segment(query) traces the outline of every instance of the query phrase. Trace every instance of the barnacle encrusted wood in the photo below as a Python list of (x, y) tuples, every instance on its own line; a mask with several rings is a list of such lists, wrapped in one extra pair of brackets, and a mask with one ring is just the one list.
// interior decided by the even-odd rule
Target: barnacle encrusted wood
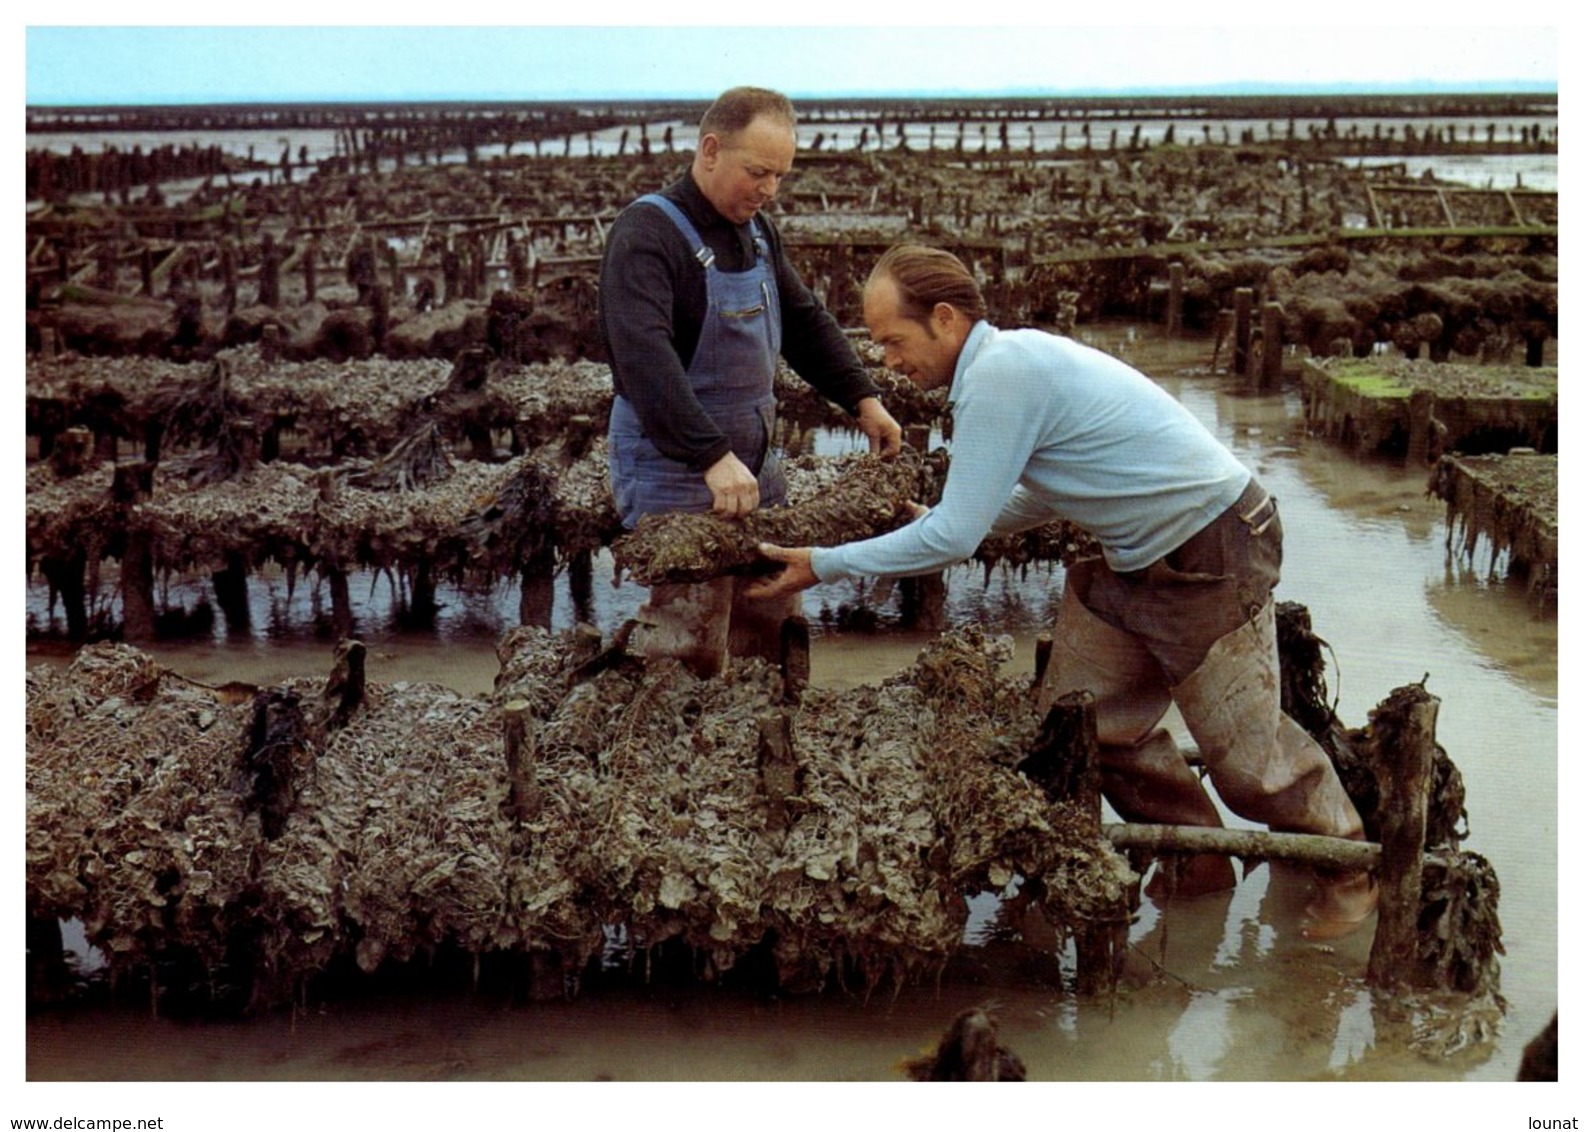
[[(783, 986), (813, 989), (840, 979), (898, 983), (938, 969), (963, 936), (967, 894), (1006, 884), (1017, 873), (1041, 877), (1073, 924), (1117, 910), (1133, 877), (1122, 858), (1012, 768), (1036, 728), (1026, 683), (998, 675), (1008, 644), (984, 642), (976, 629), (940, 638), (912, 669), (878, 687), (808, 692), (799, 706), (784, 705), (779, 674), (756, 661), (736, 662), (728, 680), (700, 681), (672, 661), (617, 663), (584, 680), (581, 665), (602, 643), (592, 635), (517, 628), (501, 642), (502, 672), (491, 697), (465, 697), (429, 684), (366, 685), (362, 702), (334, 731), (305, 728), (290, 746), (297, 792), (273, 837), (249, 802), (253, 703), (236, 703), (167, 671), (127, 645), (90, 646), (66, 669), (37, 668), (27, 676), (27, 907), (30, 917), (78, 918), (117, 969), (178, 955), (247, 966), (255, 1003), (279, 1001), (341, 957), (366, 970), (442, 946), (551, 956), (573, 977), (600, 953), (615, 926), (639, 957), (671, 938), (688, 943), (711, 978), (768, 941)], [(786, 711), (795, 789), (774, 799), (760, 785), (761, 740)], [(528, 821), (512, 806), (503, 735), (513, 716), (534, 804)], [(325, 681), (300, 678), (261, 692), (280, 705), (297, 696), (308, 716), (325, 696)]]
[(921, 455), (907, 450), (891, 460), (862, 454), (835, 460), (804, 457), (789, 461), (790, 507), (760, 509), (739, 520), (729, 520), (707, 513), (644, 515), (633, 531), (613, 543), (614, 563), (641, 584), (701, 581), (739, 571), (762, 560), (756, 543), (764, 541), (787, 546), (833, 545), (884, 533), (907, 523), (913, 517), (907, 503), (920, 500), (928, 484)]
[(1489, 570), (1493, 574), (1504, 555), (1509, 573), (1526, 576), (1530, 590), (1543, 596), (1555, 596), (1558, 571), (1558, 472), (1556, 455), (1520, 454), (1443, 457), (1430, 469), (1428, 491), (1447, 503), (1448, 546), (1460, 546), (1462, 555), (1471, 562), (1481, 535), (1490, 543)]
[(283, 452), (314, 461), (387, 452), (414, 429), (417, 418), (434, 419), (456, 434), (466, 426), (514, 432), (520, 448), (531, 448), (561, 438), (571, 417), (583, 415), (605, 423), (613, 392), (609, 367), (593, 361), (489, 365), (483, 382), (461, 397), (453, 363), (432, 359), (266, 361), (256, 345), (221, 349), (210, 363), (181, 363), (152, 358), (29, 357), (25, 378), (29, 431), (43, 432), (47, 423), (86, 425), (95, 431), (142, 443), (150, 426), (173, 426), (167, 442), (210, 445), (223, 424), (259, 435), (281, 432)]

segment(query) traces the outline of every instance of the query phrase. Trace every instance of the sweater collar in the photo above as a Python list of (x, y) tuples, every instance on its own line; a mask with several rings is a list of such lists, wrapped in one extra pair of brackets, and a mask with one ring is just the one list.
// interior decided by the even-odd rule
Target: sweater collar
[(969, 332), (956, 361), (955, 371), (947, 398), (951, 406), (962, 397), (966, 387), (966, 375), (981, 350), (996, 332), (994, 327), (986, 320), (979, 320)]

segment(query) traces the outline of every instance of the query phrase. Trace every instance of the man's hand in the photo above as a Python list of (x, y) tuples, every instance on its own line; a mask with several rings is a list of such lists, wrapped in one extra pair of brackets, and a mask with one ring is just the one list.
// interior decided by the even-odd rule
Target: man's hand
[(872, 453), (888, 457), (898, 455), (902, 447), (902, 429), (877, 397), (866, 397), (857, 403), (856, 414), (859, 428), (869, 439)]
[(713, 498), (712, 513), (728, 518), (737, 518), (748, 514), (759, 506), (760, 490), (756, 478), (736, 455), (730, 451), (707, 469), (704, 478)]
[(765, 558), (785, 564), (785, 568), (777, 574), (746, 586), (743, 592), (745, 597), (755, 600), (773, 599), (804, 590), (816, 584), (819, 580), (811, 569), (811, 548), (786, 548), (767, 543), (758, 543), (758, 551)]

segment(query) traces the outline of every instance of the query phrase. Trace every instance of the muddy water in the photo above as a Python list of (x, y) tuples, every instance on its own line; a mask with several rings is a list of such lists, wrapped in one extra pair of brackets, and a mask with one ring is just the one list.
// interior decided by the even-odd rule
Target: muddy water
[[(1557, 624), (1516, 589), (1447, 555), (1443, 505), (1424, 496), (1423, 477), (1386, 461), (1363, 461), (1304, 435), (1295, 391), (1263, 397), (1233, 394), (1225, 377), (1208, 374), (1206, 343), (1161, 341), (1156, 333), (1123, 326), (1083, 333), (1154, 375), (1258, 473), (1279, 500), (1286, 529), (1286, 568), (1278, 597), (1305, 602), (1334, 653), (1339, 716), (1352, 726), (1396, 686), (1422, 680), (1441, 701), (1437, 735), (1466, 777), (1471, 848), (1487, 857), (1500, 875), (1505, 946), (1501, 989), (1510, 1007), (1488, 1036), (1451, 1051), (1423, 1043), (1362, 985), (1371, 929), (1327, 947), (1300, 940), (1295, 927), (1307, 882), (1260, 865), (1229, 896), (1141, 909), (1125, 984), (1107, 1001), (1079, 1001), (1064, 985), (1074, 963), (992, 893), (974, 900), (966, 954), (936, 987), (908, 987), (896, 997), (866, 1001), (857, 993), (771, 1000), (728, 990), (597, 985), (572, 1002), (516, 1006), (499, 995), (430, 988), (309, 1006), (307, 1014), (225, 1023), (172, 1023), (131, 1007), (39, 1014), (27, 1024), (27, 1076), (32, 1080), (259, 1080), (830, 1081), (899, 1079), (898, 1060), (928, 1046), (962, 1005), (997, 1000), (1002, 1036), (1037, 1080), (1154, 1081), (1440, 1081), (1513, 1079), (1524, 1046), (1557, 1006)], [(497, 668), (491, 645), (516, 606), (517, 594), (439, 595), (447, 606), (434, 634), (383, 628), (392, 584), (379, 578), (355, 589), (373, 681), (436, 680), (472, 693), (488, 689)], [(151, 650), (163, 662), (200, 679), (265, 681), (326, 669), (331, 643), (309, 633), (321, 598), (302, 582), (290, 600), (279, 580), (258, 594), (253, 634)], [(813, 680), (830, 686), (872, 683), (909, 662), (925, 638), (895, 629), (864, 632), (836, 627), (840, 609), (866, 597), (888, 616), (896, 597), (852, 582), (809, 592), (806, 610), (815, 625)], [(961, 569), (950, 580), (950, 621), (977, 620), (1016, 639), (1017, 664), (1030, 664), (1033, 636), (1051, 620), (1061, 574), (1037, 569), (1023, 578)], [(598, 564), (590, 612), (609, 632), (639, 601)], [(565, 626), (578, 612), (562, 586), (554, 616)], [(49, 620), (41, 595), (29, 592), (32, 615)], [(59, 651), (40, 647), (29, 660), (59, 659)]]

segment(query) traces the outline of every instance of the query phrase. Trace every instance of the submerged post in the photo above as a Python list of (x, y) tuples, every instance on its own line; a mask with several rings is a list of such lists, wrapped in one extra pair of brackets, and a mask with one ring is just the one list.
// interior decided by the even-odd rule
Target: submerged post
[(1249, 372), (1249, 355), (1251, 343), (1254, 294), (1252, 288), (1238, 288), (1235, 292), (1233, 350), (1231, 374), (1245, 378)]
[(799, 704), (810, 679), (811, 652), (809, 623), (804, 616), (793, 616), (785, 619), (780, 628), (780, 658), (779, 665), (784, 684), (784, 703)]
[[(1083, 690), (1059, 696), (1045, 718), (1038, 738), (1018, 769), (1040, 787), (1051, 801), (1073, 805), (1086, 827), (1102, 835), (1102, 800), (1095, 695)], [(1124, 961), (1130, 919), (1123, 908), (1118, 919), (1061, 925), (1070, 931), (1077, 945), (1077, 993), (1090, 995), (1108, 991), (1117, 983)]]
[(156, 634), (153, 553), (148, 533), (132, 522), (133, 512), (141, 501), (148, 498), (153, 488), (153, 466), (146, 464), (126, 464), (116, 467), (111, 494), (126, 530), (125, 543), (120, 565), (123, 606), (123, 641), (142, 642), (153, 640)]
[(1183, 315), (1182, 311), (1185, 281), (1185, 267), (1183, 263), (1176, 262), (1169, 265), (1169, 288), (1166, 312), (1166, 331), (1172, 335), (1177, 333), (1182, 329)]
[(1283, 361), (1283, 306), (1277, 302), (1266, 302), (1262, 310), (1262, 350), (1259, 386), (1261, 390), (1272, 391), (1279, 388)]
[(1418, 958), (1418, 923), (1422, 900), (1423, 854), (1427, 821), (1426, 807), (1433, 762), (1435, 722), (1440, 702), (1420, 685), (1410, 685), (1397, 690), (1372, 716), (1371, 725), (1381, 746), (1384, 768), (1380, 784), (1381, 806), (1380, 911), (1366, 976), (1371, 984), (1384, 987), (1415, 984)]
[(1413, 391), (1409, 399), (1408, 418), (1408, 439), (1405, 463), (1410, 467), (1417, 468), (1425, 467), (1430, 461), (1431, 435), (1434, 428), (1434, 395), (1428, 388), (1418, 388)]

